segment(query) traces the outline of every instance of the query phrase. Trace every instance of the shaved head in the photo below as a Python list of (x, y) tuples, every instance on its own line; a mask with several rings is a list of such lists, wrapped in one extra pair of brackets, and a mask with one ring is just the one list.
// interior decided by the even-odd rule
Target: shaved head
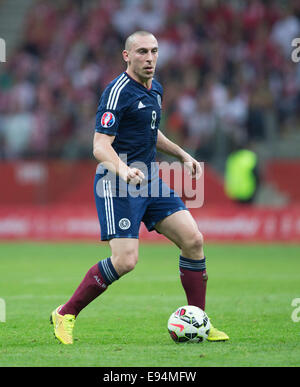
[(137, 31), (127, 37), (125, 44), (125, 49), (126, 51), (130, 51), (134, 42), (135, 42), (137, 37), (149, 36), (153, 36), (153, 38), (155, 38), (153, 34), (147, 31)]
[(153, 34), (147, 31), (136, 31), (127, 38), (125, 44), (125, 48), (122, 53), (124, 61), (127, 63), (127, 74), (137, 81), (141, 83), (148, 88), (151, 87), (152, 78), (153, 78), (156, 66), (158, 55), (158, 44), (157, 40)]

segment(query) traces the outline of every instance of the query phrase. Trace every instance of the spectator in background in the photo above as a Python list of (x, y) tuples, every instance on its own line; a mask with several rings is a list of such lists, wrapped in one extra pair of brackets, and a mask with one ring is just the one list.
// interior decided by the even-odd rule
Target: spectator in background
[(241, 146), (228, 155), (225, 167), (225, 191), (229, 198), (238, 203), (243, 204), (250, 204), (254, 202), (256, 194), (258, 190), (260, 181), (258, 167), (258, 159), (256, 154), (251, 150), (251, 146), (247, 146), (243, 147)]
[(212, 99), (210, 95), (204, 92), (197, 97), (195, 110), (187, 119), (188, 135), (185, 144), (185, 148), (190, 149), (197, 159), (204, 161), (210, 161), (213, 155), (213, 151), (214, 147), (213, 144), (216, 127), (216, 116), (214, 112), (214, 107)]
[(165, 23), (165, 18), (166, 14), (165, 9), (165, 2), (156, 0), (146, 0), (142, 1), (125, 1), (121, 2), (121, 7), (113, 14), (112, 21), (115, 29), (123, 36), (125, 36), (129, 33), (131, 33), (135, 30), (150, 30), (154, 33), (160, 32), (163, 27)]
[(23, 109), (22, 108), (19, 103), (15, 102), (11, 104), (11, 108), (6, 116), (3, 121), (2, 127), (2, 131), (4, 150), (4, 155), (6, 159), (23, 158), (30, 146), (30, 142), (32, 134), (33, 126), (33, 114)]
[(254, 84), (249, 94), (249, 108), (247, 118), (247, 132), (249, 141), (255, 141), (264, 140), (266, 137), (266, 125), (265, 116), (264, 112), (272, 108), (273, 99), (268, 87), (266, 79), (258, 79)]
[(248, 137), (246, 130), (246, 122), (249, 108), (248, 103), (248, 96), (243, 94), (242, 92), (236, 84), (229, 86), (228, 89), (227, 100), (223, 107), (219, 112), (219, 116), (222, 123), (222, 128), (228, 136), (232, 138), (232, 142), (235, 144), (240, 144), (246, 142)]

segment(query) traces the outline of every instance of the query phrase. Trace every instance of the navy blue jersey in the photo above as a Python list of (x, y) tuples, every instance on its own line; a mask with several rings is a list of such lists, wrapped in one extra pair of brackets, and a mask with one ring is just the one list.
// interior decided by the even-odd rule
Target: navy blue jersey
[(180, 197), (159, 178), (158, 169), (155, 162), (157, 136), (161, 115), (161, 104), (163, 93), (162, 86), (153, 78), (151, 89), (147, 89), (124, 72), (107, 86), (101, 97), (96, 118), (96, 132), (107, 134), (115, 137), (112, 146), (118, 155), (125, 161), (122, 155), (126, 155), (128, 165), (135, 163), (143, 163), (145, 167), (135, 164), (134, 166), (142, 170), (144, 174), (148, 173), (148, 178), (144, 179), (142, 183), (135, 186), (127, 183), (108, 170), (100, 162), (96, 172), (94, 189), (96, 205), (101, 228), (101, 240), (108, 240), (115, 238), (139, 238), (140, 225), (143, 221), (149, 231), (155, 230), (156, 223), (177, 211), (187, 210)]
[(152, 162), (155, 161), (156, 152), (157, 132), (159, 127), (161, 115), (161, 104), (163, 93), (162, 85), (154, 79), (152, 81), (152, 86), (149, 90), (133, 79), (125, 72), (124, 72), (110, 83), (104, 91), (101, 97), (96, 116), (96, 124), (95, 131), (106, 134), (115, 136), (112, 146), (118, 155), (126, 155), (128, 165), (134, 162), (143, 162), (149, 168)]

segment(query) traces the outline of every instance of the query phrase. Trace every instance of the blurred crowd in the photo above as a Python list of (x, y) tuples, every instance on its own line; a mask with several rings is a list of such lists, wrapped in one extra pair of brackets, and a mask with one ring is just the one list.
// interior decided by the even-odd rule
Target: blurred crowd
[(300, 108), (300, 67), (291, 60), (292, 40), (300, 35), (300, 1), (294, 0), (281, 2), (273, 0), (230, 1), (204, 0), (83, 0), (39, 0), (34, 3), (26, 18), (23, 34), (17, 48), (6, 63), (0, 63), (0, 159), (33, 158), (90, 158), (96, 110), (101, 93), (107, 84), (126, 68), (121, 56), (125, 38), (135, 30), (148, 30), (155, 34), (159, 42), (159, 58), (156, 78), (164, 85), (163, 114), (161, 128), (169, 137), (202, 160), (210, 160), (213, 155), (216, 132), (221, 130), (233, 146), (250, 141), (265, 141), (268, 113), (273, 114), (278, 124), (279, 136), (290, 125), (298, 125)]

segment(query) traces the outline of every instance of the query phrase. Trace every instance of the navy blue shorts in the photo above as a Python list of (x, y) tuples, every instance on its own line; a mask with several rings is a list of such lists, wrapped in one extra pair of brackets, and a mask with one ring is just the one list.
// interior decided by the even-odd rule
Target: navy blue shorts
[(178, 211), (187, 209), (180, 197), (158, 177), (142, 184), (136, 187), (126, 183), (117, 177), (110, 175), (105, 169), (102, 173), (97, 173), (95, 177), (94, 186), (94, 190), (96, 205), (101, 231), (101, 240), (109, 240), (113, 238), (139, 238), (140, 223), (143, 222), (149, 232), (155, 230), (155, 224), (166, 217)]

